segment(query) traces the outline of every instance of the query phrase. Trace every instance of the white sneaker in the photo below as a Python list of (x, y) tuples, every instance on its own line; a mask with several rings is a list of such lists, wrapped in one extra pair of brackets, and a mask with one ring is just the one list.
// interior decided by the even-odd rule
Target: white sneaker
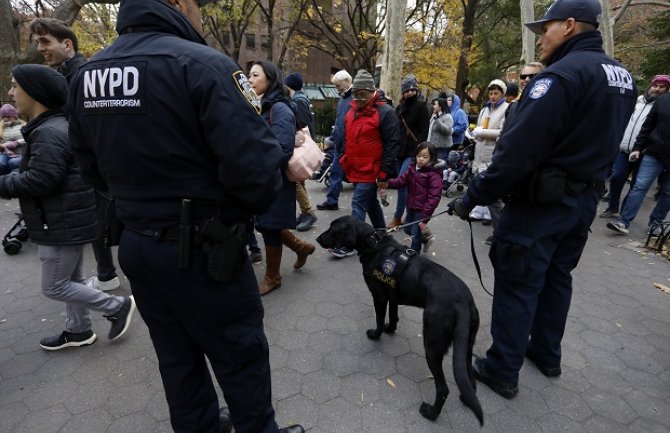
[(118, 277), (115, 277), (110, 280), (106, 281), (101, 281), (95, 276), (88, 279), (87, 284), (92, 287), (98, 290), (103, 291), (111, 291), (120, 288), (120, 281)]
[(619, 234), (628, 234), (629, 230), (623, 222), (618, 221), (616, 222), (608, 222), (606, 226), (611, 230), (615, 231)]

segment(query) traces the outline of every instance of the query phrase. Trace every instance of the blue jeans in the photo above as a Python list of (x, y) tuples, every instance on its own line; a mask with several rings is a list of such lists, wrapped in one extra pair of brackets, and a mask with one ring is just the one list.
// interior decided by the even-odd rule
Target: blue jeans
[[(411, 244), (411, 248), (416, 251), (417, 254), (420, 254), (422, 245), (422, 236), (420, 228), (418, 223), (403, 228), (405, 233), (412, 236)], [(406, 224), (417, 221), (421, 218), (421, 213), (413, 210), (407, 209), (405, 223)]]
[[(397, 202), (396, 209), (394, 213), (394, 218), (400, 219), (405, 211), (407, 198), (407, 186), (402, 188), (398, 189), (397, 198)], [(404, 173), (408, 168), (410, 164), (413, 160), (413, 158), (405, 158), (404, 160), (398, 161), (397, 168), (398, 172), (397, 175), (398, 177)]]
[(620, 211), (620, 199), (623, 188), (629, 176), (633, 174), (630, 188), (632, 191), (635, 181), (635, 176), (639, 163), (633, 163), (629, 161), (629, 153), (619, 152), (615, 160), (612, 173), (610, 179), (608, 206), (608, 210), (616, 212)]
[[(637, 214), (649, 189), (654, 182), (663, 171), (665, 167), (659, 160), (652, 156), (647, 154), (642, 158), (634, 186), (632, 187), (624, 204), (619, 220), (628, 227)], [(670, 209), (670, 176), (665, 178), (661, 191), (661, 195), (654, 208), (649, 218), (649, 225), (655, 222), (662, 222), (666, 217)]]
[(333, 160), (331, 164), (330, 181), (330, 185), (326, 197), (326, 204), (329, 205), (338, 204), (339, 196), (342, 188), (343, 176), (343, 172), (341, 167), (339, 163), (339, 158), (342, 153), (336, 149), (333, 153)]
[(0, 154), (0, 175), (7, 174), (14, 170), (19, 168), (21, 161), (22, 157), (20, 156), (10, 157), (5, 154)]
[(376, 183), (355, 183), (352, 199), (352, 216), (361, 221), (365, 221), (366, 213), (369, 215), (373, 227), (378, 228), (385, 228), (385, 224), (383, 212), (379, 201), (377, 197), (377, 188)]

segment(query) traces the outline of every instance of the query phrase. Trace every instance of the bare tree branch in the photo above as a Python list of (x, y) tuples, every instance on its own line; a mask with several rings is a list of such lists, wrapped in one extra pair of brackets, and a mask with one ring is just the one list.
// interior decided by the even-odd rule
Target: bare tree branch
[(616, 10), (624, 7), (625, 6), (627, 7), (632, 6), (639, 6), (648, 5), (653, 6), (670, 7), (670, 2), (654, 1), (646, 1), (630, 2), (629, 0), (628, 5), (627, 5), (616, 6), (611, 9)]
[[(619, 11), (612, 19), (612, 23), (616, 23), (621, 17), (631, 4), (632, 0), (625, 0), (623, 4), (619, 7)], [(614, 11), (617, 8), (613, 8)]]
[(665, 45), (670, 45), (670, 39), (668, 40), (655, 42), (647, 44), (640, 45), (634, 46), (622, 46), (618, 48), (622, 51), (626, 51), (634, 49), (641, 49)]

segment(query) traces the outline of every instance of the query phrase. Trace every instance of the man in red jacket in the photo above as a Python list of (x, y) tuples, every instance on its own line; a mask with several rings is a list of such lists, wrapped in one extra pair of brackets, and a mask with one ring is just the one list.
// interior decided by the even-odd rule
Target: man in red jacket
[[(393, 108), (381, 100), (370, 73), (360, 69), (353, 80), (351, 108), (345, 118), (345, 150), (339, 162), (348, 180), (354, 184), (354, 190), (352, 198), (352, 216), (364, 222), (367, 213), (373, 226), (377, 228), (385, 228), (384, 215), (377, 196), (377, 182), (386, 180), (394, 174), (395, 160), (398, 148), (399, 124)], [(355, 253), (351, 250), (340, 248), (331, 250), (332, 254), (340, 258), (350, 256)]]

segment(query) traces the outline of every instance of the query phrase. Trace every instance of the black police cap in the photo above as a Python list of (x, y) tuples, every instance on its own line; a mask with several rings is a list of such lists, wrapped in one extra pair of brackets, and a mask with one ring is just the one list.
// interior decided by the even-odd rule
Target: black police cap
[(548, 9), (542, 19), (532, 22), (524, 23), (530, 30), (539, 35), (543, 34), (542, 28), (545, 22), (555, 20), (565, 20), (569, 18), (575, 19), (575, 21), (589, 23), (598, 27), (600, 22), (600, 18), (602, 11), (601, 6), (598, 0), (556, 0)]

